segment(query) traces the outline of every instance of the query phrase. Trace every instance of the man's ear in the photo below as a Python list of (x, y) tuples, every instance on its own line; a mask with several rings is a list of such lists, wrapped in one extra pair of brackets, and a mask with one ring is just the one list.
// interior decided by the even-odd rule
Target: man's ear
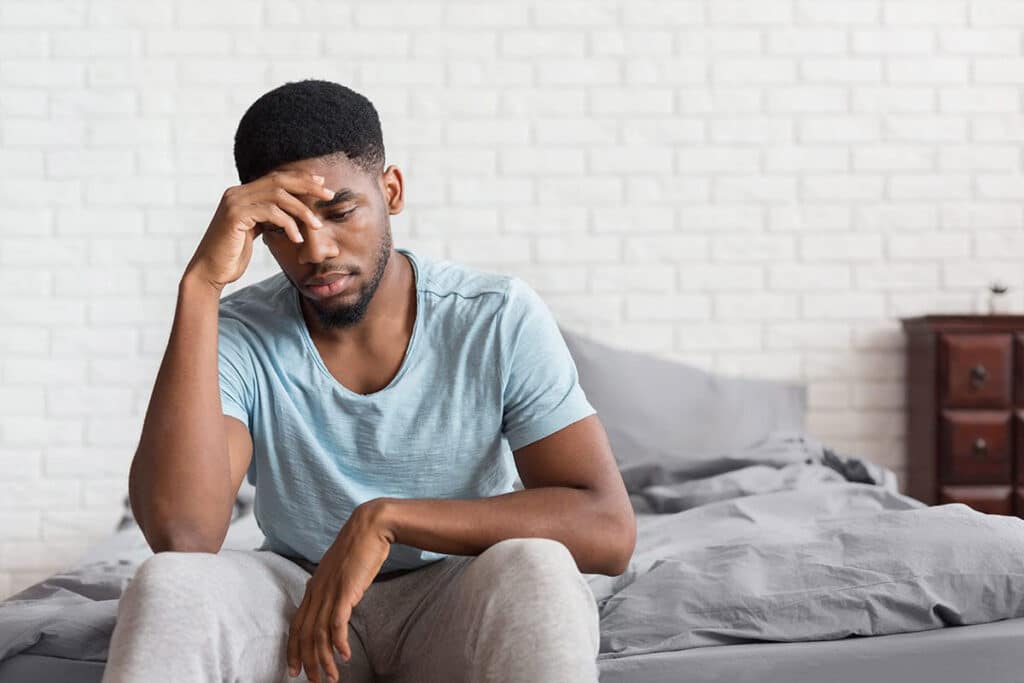
[(382, 187), (383, 196), (388, 207), (388, 212), (392, 215), (400, 213), (404, 205), (404, 181), (402, 173), (398, 167), (394, 165), (389, 165), (382, 173), (380, 179)]

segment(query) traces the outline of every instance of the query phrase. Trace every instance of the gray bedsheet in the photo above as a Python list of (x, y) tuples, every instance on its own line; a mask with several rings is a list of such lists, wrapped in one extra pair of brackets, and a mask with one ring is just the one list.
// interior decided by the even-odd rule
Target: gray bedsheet
[[(726, 644), (840, 639), (851, 634), (868, 635), (917, 631), (1010, 618), (1024, 615), (1018, 596), (1024, 595), (1020, 558), (1024, 557), (1024, 520), (978, 513), (960, 504), (932, 507), (898, 493), (890, 470), (857, 459), (839, 456), (801, 435), (775, 435), (762, 443), (735, 453), (631, 465), (622, 471), (639, 518), (637, 549), (627, 571), (619, 577), (586, 574), (600, 606), (602, 639), (599, 659), (610, 665), (612, 660)], [(117, 598), (149, 551), (137, 527), (129, 526), (99, 544), (72, 569), (54, 576), (0, 604), (0, 661), (20, 652), (103, 662), (116, 614)], [(263, 539), (251, 513), (234, 520), (224, 547), (256, 548)]]

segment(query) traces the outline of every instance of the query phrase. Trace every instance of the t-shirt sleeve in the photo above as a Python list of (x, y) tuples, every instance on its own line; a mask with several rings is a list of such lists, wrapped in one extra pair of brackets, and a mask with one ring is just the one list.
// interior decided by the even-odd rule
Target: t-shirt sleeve
[(220, 395), (223, 414), (240, 419), (252, 432), (252, 418), (254, 402), (254, 396), (251, 352), (248, 347), (243, 332), (244, 326), (238, 321), (221, 315), (218, 324), (218, 364)]
[(596, 412), (587, 399), (578, 381), (577, 369), (551, 311), (537, 293), (523, 279), (512, 277), (500, 323), (503, 354), (503, 408), (502, 431), (513, 451), (549, 435)]

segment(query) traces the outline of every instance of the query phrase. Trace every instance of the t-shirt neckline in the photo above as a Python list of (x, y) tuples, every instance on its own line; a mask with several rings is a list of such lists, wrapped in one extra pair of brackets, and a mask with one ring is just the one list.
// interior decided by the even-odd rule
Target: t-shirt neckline
[(420, 264), (415, 253), (406, 248), (395, 247), (395, 251), (407, 256), (412, 266), (416, 293), (416, 309), (413, 330), (399, 370), (388, 384), (379, 390), (368, 394), (361, 394), (349, 388), (335, 378), (324, 362), (311, 336), (302, 311), (300, 301), (301, 293), (293, 287), (294, 295), (291, 299), (293, 312), (297, 317), (300, 334), (308, 351), (312, 356), (315, 363), (331, 384), (348, 397), (357, 400), (372, 400), (392, 390), (398, 383), (406, 372), (409, 366), (419, 338), (422, 325), (423, 311), (423, 304), (420, 285), (421, 279)]

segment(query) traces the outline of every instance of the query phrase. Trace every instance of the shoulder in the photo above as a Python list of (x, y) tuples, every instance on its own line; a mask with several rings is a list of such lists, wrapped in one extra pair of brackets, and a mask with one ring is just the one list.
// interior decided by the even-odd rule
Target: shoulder
[(448, 260), (437, 260), (419, 255), (413, 255), (420, 270), (420, 276), (417, 286), (425, 295), (438, 299), (448, 298), (454, 301), (476, 301), (480, 304), (499, 308), (504, 306), (512, 293), (522, 282), (518, 277), (509, 275), (483, 271), (464, 264)]
[(222, 298), (219, 305), (220, 325), (221, 332), (236, 332), (255, 331), (264, 329), (288, 318), (288, 307), (292, 302), (288, 297), (294, 295), (292, 286), (282, 271), (230, 293)]

